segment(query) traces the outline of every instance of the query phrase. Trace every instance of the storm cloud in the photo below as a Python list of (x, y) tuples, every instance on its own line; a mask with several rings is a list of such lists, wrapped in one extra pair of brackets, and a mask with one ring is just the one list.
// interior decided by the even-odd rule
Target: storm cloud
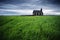
[[(31, 15), (33, 10), (39, 10), (40, 8), (43, 8), (44, 15), (53, 15), (54, 13), (60, 15), (60, 0), (0, 0), (0, 14), (4, 13), (6, 9), (6, 12), (8, 12), (9, 14), (11, 13), (11, 14), (14, 14), (15, 13), (15, 14), (18, 14), (19, 13), (23, 15), (23, 14), (25, 15), (25, 14), (27, 15), (28, 14), (28, 15)], [(29, 13), (26, 12), (27, 10), (30, 10), (28, 11)], [(8, 10), (11, 10), (8, 12)], [(21, 9), (23, 12), (21, 12)], [(15, 11), (13, 11), (14, 9)], [(15, 12), (13, 13), (13, 12)], [(26, 13), (28, 13), (26, 14)], [(2, 11), (1, 11), (2, 10)], [(11, 11), (12, 10), (12, 11)], [(25, 10), (26, 10), (26, 11)]]

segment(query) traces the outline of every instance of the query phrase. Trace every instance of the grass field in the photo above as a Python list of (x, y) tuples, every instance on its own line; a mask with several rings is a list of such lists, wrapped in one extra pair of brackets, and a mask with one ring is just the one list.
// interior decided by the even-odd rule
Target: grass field
[(60, 40), (60, 16), (0, 16), (0, 40)]

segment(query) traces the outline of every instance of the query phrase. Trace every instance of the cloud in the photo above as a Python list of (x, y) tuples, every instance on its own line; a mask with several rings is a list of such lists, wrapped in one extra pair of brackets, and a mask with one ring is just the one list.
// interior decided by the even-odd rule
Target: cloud
[(60, 5), (60, 0), (39, 0), (38, 3), (49, 4), (51, 4)]
[(0, 14), (3, 14), (5, 11), (5, 15), (6, 13), (11, 14), (15, 14), (13, 13), (20, 15), (31, 15), (33, 10), (40, 10), (40, 8), (43, 8), (44, 15), (48, 15), (49, 14), (50, 15), (56, 13), (54, 14), (59, 14), (60, 12), (60, 4), (59, 6), (60, 2), (59, 0), (0, 0)]
[(55, 10), (48, 9), (50, 10), (46, 9), (45, 9), (43, 11), (45, 16), (46, 15), (60, 15), (60, 11), (58, 12)]
[[(5, 9), (0, 9), (0, 13), (1, 11), (0, 15), (5, 12), (8, 12), (10, 14), (16, 13), (14, 14), (21, 15), (32, 15), (32, 10), (17, 10)], [(13, 12), (13, 13), (12, 13), (12, 12)]]
[(5, 5), (1, 5), (0, 8), (1, 9), (17, 9), (18, 7), (18, 6), (11, 4), (3, 4)]
[(46, 0), (50, 3), (53, 4), (60, 5), (60, 0)]
[[(32, 15), (33, 14), (33, 10), (17, 10), (5, 9), (0, 9), (0, 13), (1, 11), (0, 15), (4, 15), (2, 14), (8, 12), (7, 14), (3, 14), (6, 15), (14, 15), (12, 14), (17, 15)], [(44, 9), (43, 11), (44, 15), (60, 15), (60, 12), (55, 12), (55, 10), (48, 9)]]

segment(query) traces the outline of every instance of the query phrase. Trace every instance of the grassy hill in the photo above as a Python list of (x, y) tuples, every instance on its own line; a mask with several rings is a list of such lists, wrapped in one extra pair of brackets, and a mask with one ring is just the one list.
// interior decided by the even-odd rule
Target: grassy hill
[(60, 16), (0, 16), (0, 39), (3, 40), (60, 40)]

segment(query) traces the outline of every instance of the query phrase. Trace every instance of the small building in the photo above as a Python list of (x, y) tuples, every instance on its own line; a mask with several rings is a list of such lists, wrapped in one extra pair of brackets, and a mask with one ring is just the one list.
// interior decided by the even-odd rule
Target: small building
[(33, 10), (33, 14), (34, 16), (38, 16), (43, 15), (42, 8), (40, 9), (42, 10)]

